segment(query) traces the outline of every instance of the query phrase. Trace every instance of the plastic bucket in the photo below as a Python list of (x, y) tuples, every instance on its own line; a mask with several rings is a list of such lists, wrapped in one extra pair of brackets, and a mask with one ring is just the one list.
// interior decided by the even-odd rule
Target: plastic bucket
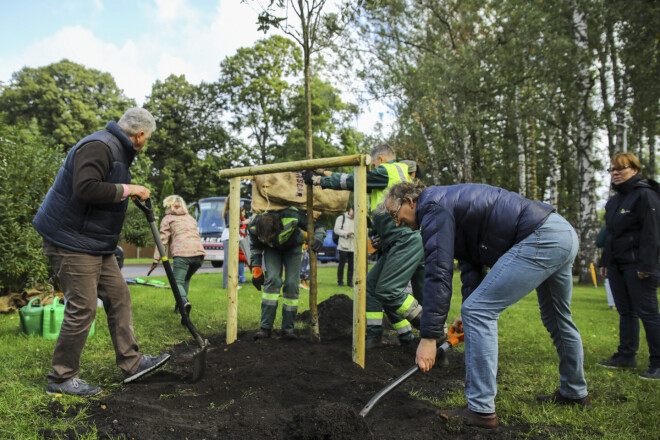
[(35, 297), (24, 307), (20, 308), (19, 312), (20, 320), (19, 333), (30, 336), (41, 335), (42, 331), (42, 324), (44, 307), (41, 305), (41, 301), (39, 297)]
[(43, 316), (43, 327), (42, 334), (44, 339), (53, 340), (58, 337), (64, 314), (65, 306), (64, 304), (59, 304), (59, 300), (57, 300), (52, 304), (44, 307)]

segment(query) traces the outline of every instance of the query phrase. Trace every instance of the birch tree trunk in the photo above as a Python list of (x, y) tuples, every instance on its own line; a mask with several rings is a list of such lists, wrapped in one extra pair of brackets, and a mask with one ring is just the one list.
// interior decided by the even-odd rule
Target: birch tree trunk
[(623, 151), (623, 124), (626, 124), (625, 110), (626, 110), (627, 91), (626, 86), (620, 71), (617, 47), (612, 24), (608, 23), (606, 30), (607, 47), (609, 48), (609, 55), (612, 66), (612, 76), (614, 88), (614, 101), (613, 108), (617, 123), (616, 130), (616, 141), (610, 150), (610, 158), (618, 151)]
[(513, 121), (515, 130), (518, 156), (518, 182), (519, 184), (518, 193), (524, 197), (526, 196), (526, 164), (525, 145), (523, 138), (521, 123), (520, 110), (519, 112), (518, 88), (515, 86), (514, 93), (514, 119)]
[(580, 282), (587, 282), (591, 279), (590, 268), (590, 263), (595, 262), (598, 255), (595, 243), (597, 233), (596, 190), (595, 172), (594, 165), (595, 161), (592, 142), (594, 128), (590, 116), (591, 110), (591, 91), (593, 84), (590, 74), (588, 60), (587, 26), (585, 14), (574, 6), (573, 15), (573, 23), (574, 41), (578, 51), (576, 71), (576, 80), (579, 98), (576, 119), (576, 143), (578, 159), (579, 193), (578, 231), (580, 242), (580, 250), (576, 260), (578, 273)]
[(427, 147), (429, 154), (429, 163), (431, 167), (434, 185), (440, 185), (440, 175), (439, 162), (438, 160), (430, 131), (427, 127), (427, 125), (420, 121), (422, 131)]
[(548, 185), (548, 196), (547, 203), (557, 208), (558, 202), (558, 183), (560, 179), (559, 160), (556, 137), (557, 135), (557, 130), (554, 126), (550, 126), (548, 136), (548, 167), (549, 169), (547, 187)]

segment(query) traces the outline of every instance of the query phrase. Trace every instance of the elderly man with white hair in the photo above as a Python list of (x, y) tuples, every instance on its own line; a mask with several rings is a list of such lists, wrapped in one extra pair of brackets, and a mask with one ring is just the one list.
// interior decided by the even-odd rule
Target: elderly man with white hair
[(140, 185), (132, 185), (129, 168), (135, 156), (144, 146), (156, 127), (154, 118), (146, 109), (132, 108), (127, 110), (118, 122), (110, 121), (105, 128), (82, 139), (69, 152), (33, 221), (34, 226), (43, 239), (43, 251), (48, 258), (67, 301), (61, 328), (55, 347), (46, 390), (48, 394), (70, 394), (85, 397), (99, 394), (102, 388), (90, 385), (78, 378), (81, 354), (96, 314), (97, 297), (103, 301), (118, 366), (124, 373), (124, 383), (128, 383), (161, 366), (169, 359), (169, 353), (156, 357), (144, 355), (139, 351), (133, 328), (130, 292), (118, 266), (114, 253), (124, 221), (129, 195), (145, 200), (150, 196), (150, 190)]

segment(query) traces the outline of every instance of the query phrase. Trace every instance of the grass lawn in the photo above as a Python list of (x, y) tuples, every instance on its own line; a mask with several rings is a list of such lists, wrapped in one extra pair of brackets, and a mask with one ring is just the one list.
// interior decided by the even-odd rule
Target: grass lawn
[[(503, 313), (499, 321), (499, 361), (497, 410), (502, 424), (521, 423), (542, 426), (562, 426), (563, 438), (598, 439), (660, 439), (660, 383), (641, 380), (637, 376), (648, 367), (648, 350), (642, 330), (637, 370), (625, 371), (611, 370), (596, 366), (597, 362), (611, 356), (618, 344), (618, 314), (608, 308), (603, 287), (575, 286), (573, 304), (574, 319), (582, 334), (585, 353), (585, 370), (594, 407), (588, 410), (531, 404), (536, 394), (553, 392), (558, 386), (557, 356), (550, 338), (541, 323), (535, 294), (530, 294), (519, 303)], [(55, 341), (45, 340), (39, 337), (29, 338), (18, 335), (19, 314), (0, 315), (0, 439), (38, 439), (40, 430), (64, 431), (64, 422), (48, 419), (40, 415), (40, 410), (54, 399), (65, 405), (79, 403), (81, 399), (69, 396), (53, 397), (46, 395), (44, 391)], [(142, 351), (151, 354), (161, 353), (169, 346), (191, 337), (173, 313), (174, 301), (170, 290), (132, 285), (134, 330)], [(90, 338), (83, 353), (81, 378), (110, 392), (119, 389), (122, 376), (115, 363), (104, 311), (99, 308), (96, 323), (96, 334)], [(221, 288), (221, 274), (196, 274), (191, 283), (190, 299), (193, 304), (192, 320), (202, 333), (225, 333), (226, 291)], [(239, 289), (239, 330), (256, 329), (259, 321), (261, 294), (250, 283)], [(319, 302), (336, 293), (352, 294), (352, 289), (336, 287), (336, 268), (319, 265)], [(456, 277), (449, 323), (460, 313), (460, 280)], [(463, 392), (448, 393), (438, 404), (459, 406), (466, 403)], [(300, 313), (308, 308), (308, 291), (301, 289)], [(84, 410), (77, 420), (84, 421)], [(164, 282), (166, 277), (156, 277)]]

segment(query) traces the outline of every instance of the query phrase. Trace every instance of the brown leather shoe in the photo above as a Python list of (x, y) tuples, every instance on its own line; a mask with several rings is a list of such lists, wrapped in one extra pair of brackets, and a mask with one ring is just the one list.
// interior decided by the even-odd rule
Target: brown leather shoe
[(485, 415), (474, 412), (468, 408), (459, 408), (461, 409), (445, 410), (441, 411), (441, 417), (445, 418), (448, 420), (454, 418), (463, 418), (466, 424), (488, 429), (496, 429), (499, 425), (498, 417), (496, 413)]
[(536, 397), (537, 401), (542, 402), (548, 402), (557, 404), (562, 405), (576, 405), (582, 408), (590, 408), (592, 407), (590, 396), (588, 395), (582, 398), (576, 399), (567, 398), (560, 394), (559, 389), (555, 393), (548, 395), (540, 395)]

